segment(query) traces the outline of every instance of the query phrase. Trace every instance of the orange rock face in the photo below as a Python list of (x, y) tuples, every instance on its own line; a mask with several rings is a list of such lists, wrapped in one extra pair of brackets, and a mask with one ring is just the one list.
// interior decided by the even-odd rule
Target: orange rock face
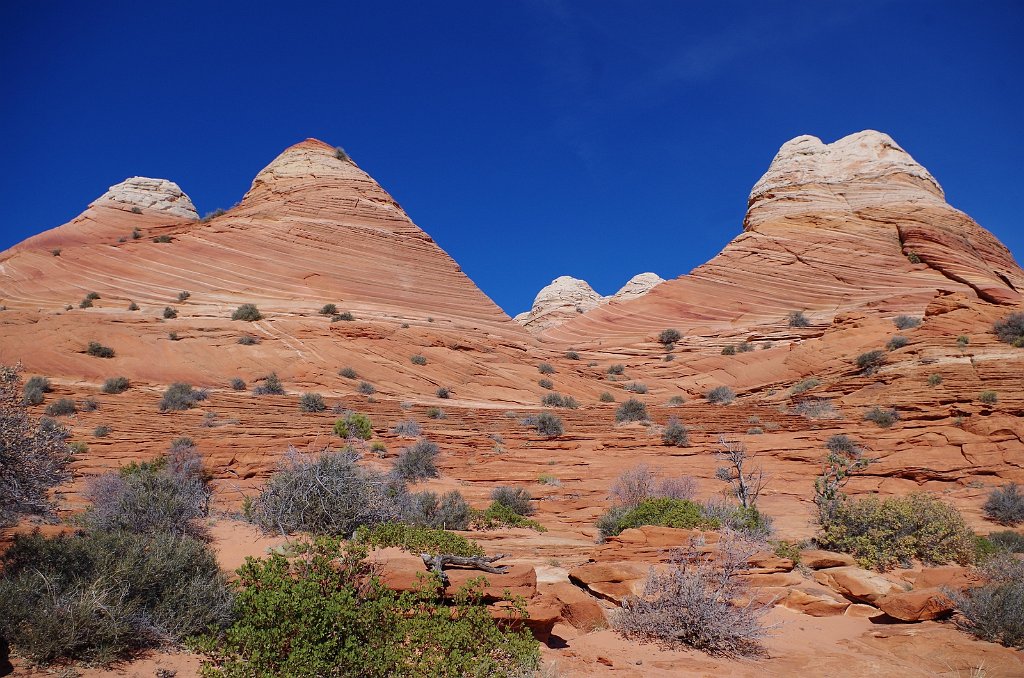
[[(383, 452), (357, 442), (365, 464), (384, 471), (410, 442), (391, 429), (411, 418), (442, 448), (437, 463), (441, 476), (415, 489), (458, 490), (480, 508), (497, 485), (527, 486), (544, 532), (510, 529), (471, 533), (489, 553), (509, 553), (512, 570), (491, 583), (522, 595), (532, 615), (529, 624), (566, 676), (615, 675), (876, 675), (880, 669), (936, 674), (984, 665), (999, 676), (1024, 672), (1019, 654), (969, 637), (936, 620), (950, 611), (936, 591), (978, 581), (962, 568), (927, 568), (882, 575), (861, 570), (848, 555), (804, 549), (799, 566), (768, 551), (753, 558), (745, 575), (782, 624), (763, 661), (746, 663), (630, 643), (605, 628), (624, 598), (640, 591), (651, 567), (663, 567), (696, 532), (648, 525), (596, 543), (595, 520), (613, 504), (608, 489), (623, 471), (644, 462), (664, 477), (690, 477), (696, 500), (721, 499), (726, 487), (716, 477), (720, 436), (743, 443), (770, 479), (758, 502), (782, 539), (800, 541), (815, 534), (813, 488), (830, 435), (848, 434), (876, 460), (845, 488), (855, 496), (934, 492), (963, 511), (969, 524), (982, 534), (998, 529), (980, 509), (992, 486), (1024, 481), (1024, 351), (995, 340), (991, 323), (1023, 305), (1024, 273), (995, 237), (945, 202), (939, 183), (886, 135), (866, 131), (829, 144), (804, 136), (785, 144), (751, 194), (742, 232), (710, 262), (675, 280), (634, 286), (579, 313), (554, 294), (556, 313), (537, 313), (525, 329), (496, 307), (373, 179), (326, 144), (311, 139), (287, 149), (260, 173), (237, 207), (202, 221), (176, 183), (136, 177), (116, 186), (71, 221), (0, 254), (0, 360), (50, 378), (54, 388), (36, 414), (56, 398), (93, 399), (99, 407), (60, 418), (88, 448), (74, 459), (75, 480), (59, 496), (64, 515), (80, 508), (83, 479), (130, 461), (155, 457), (180, 435), (194, 438), (214, 479), (216, 509), (235, 510), (265, 482), (289, 445), (311, 453), (342, 444), (331, 432), (336, 413), (299, 411), (299, 392), (321, 392), (329, 405), (367, 413)], [(230, 568), (282, 541), (220, 517), (211, 531), (223, 565)], [(524, 421), (552, 391), (577, 399), (578, 409), (545, 409), (561, 418), (565, 433), (549, 438)], [(185, 412), (159, 412), (160, 393), (176, 380), (210, 388), (208, 398)], [(381, 562), (385, 580), (407, 589), (424, 566), (417, 557), (388, 550)], [(287, 394), (261, 396), (227, 386), (236, 376), (251, 385), (274, 370)], [(616, 423), (616, 407), (631, 396), (645, 403), (650, 422)], [(689, 428), (687, 446), (666, 445), (661, 432), (671, 416)], [(894, 408), (899, 418), (884, 429), (863, 417), (873, 407)], [(857, 355), (881, 349), (884, 363), (870, 375), (857, 368)], [(124, 375), (133, 383), (125, 394), (101, 393), (104, 379)], [(234, 309), (253, 302), (265, 317), (253, 322), (230, 320)], [(715, 405), (705, 395), (717, 385), (733, 389), (735, 401)], [(86, 354), (90, 340), (115, 349), (111, 359)], [(898, 329), (892, 321), (901, 313), (921, 319), (920, 326)], [(354, 320), (321, 315), (321, 306), (333, 303)], [(656, 340), (669, 327), (683, 336), (669, 347)], [(915, 626), (872, 624), (883, 614)], [(792, 311), (803, 311), (810, 323), (790, 325)], [(978, 401), (984, 389), (998, 392), (996, 404)], [(78, 307), (89, 291), (99, 294), (90, 307)], [(716, 549), (717, 533), (708, 532), (705, 549)]]

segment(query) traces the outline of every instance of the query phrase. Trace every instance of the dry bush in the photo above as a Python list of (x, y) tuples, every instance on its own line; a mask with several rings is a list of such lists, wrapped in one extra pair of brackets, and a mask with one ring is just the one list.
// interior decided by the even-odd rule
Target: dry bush
[(631, 398), (624, 402), (616, 409), (615, 418), (616, 422), (648, 421), (649, 417), (646, 406), (641, 400)]
[(491, 494), (491, 498), (493, 502), (507, 508), (518, 516), (528, 516), (534, 514), (534, 509), (531, 503), (532, 497), (525, 488), (520, 487), (503, 486), (494, 489)]
[(301, 395), (299, 401), (299, 410), (302, 412), (311, 413), (322, 412), (328, 409), (322, 395), (314, 392), (308, 392)]
[(401, 453), (394, 462), (393, 473), (404, 480), (414, 482), (425, 479), (438, 477), (439, 473), (435, 463), (435, 459), (439, 453), (439, 448), (437, 444), (425, 439), (420, 439)]
[(66, 468), (71, 456), (67, 445), (68, 431), (51, 420), (43, 422), (30, 417), (22, 398), (20, 367), (0, 366), (0, 527), (12, 524), (22, 515), (47, 515), (50, 509), (48, 494), (49, 489), (66, 478)]
[(671, 445), (679, 447), (685, 447), (689, 445), (688, 430), (676, 416), (669, 417), (669, 419), (662, 433), (662, 442), (667, 445)]
[(632, 509), (644, 500), (653, 498), (692, 499), (696, 492), (696, 480), (686, 476), (662, 478), (650, 467), (645, 464), (640, 464), (623, 472), (614, 482), (609, 491), (610, 497), (619, 505)]
[(460, 492), (455, 489), (446, 493), (439, 498), (436, 493), (427, 491), (411, 495), (403, 515), (403, 520), (414, 525), (431, 528), (453, 530), (468, 530), (472, 514), (472, 510)]
[(961, 615), (955, 621), (960, 628), (986, 641), (1000, 643), (1009, 647), (1024, 649), (1024, 562), (1008, 554), (994, 557), (981, 569), (988, 580), (986, 585), (961, 591), (947, 591)]
[(1012, 526), (1024, 521), (1024, 496), (1016, 483), (1011, 483), (1003, 487), (994, 489), (990, 494), (983, 507), (985, 513), (988, 518), (1000, 524)]
[(693, 648), (713, 655), (733, 657), (752, 656), (765, 652), (761, 642), (771, 629), (762, 622), (774, 603), (754, 601), (749, 587), (739, 576), (747, 567), (748, 558), (761, 546), (728, 531), (723, 534), (718, 546), (718, 553), (703, 553), (703, 539), (695, 538), (677, 553), (671, 566), (661, 574), (652, 570), (641, 595), (626, 597), (620, 612), (613, 617), (613, 627), (626, 638), (657, 643), (673, 649)]
[(421, 432), (421, 428), (417, 421), (413, 419), (407, 419), (397, 423), (391, 430), (392, 433), (404, 437), (415, 438), (419, 436)]
[(708, 402), (714, 404), (727, 404), (732, 402), (735, 398), (735, 394), (731, 388), (723, 385), (713, 388), (706, 393), (705, 397)]
[(1011, 344), (1018, 347), (1024, 347), (1024, 313), (1013, 313), (994, 323), (993, 332), (1000, 341)]

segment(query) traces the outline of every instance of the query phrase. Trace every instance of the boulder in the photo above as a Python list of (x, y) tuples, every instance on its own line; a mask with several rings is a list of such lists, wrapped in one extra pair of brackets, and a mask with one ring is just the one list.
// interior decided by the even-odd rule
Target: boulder
[(841, 567), (815, 571), (814, 579), (819, 583), (857, 601), (872, 603), (879, 598), (889, 594), (904, 591), (902, 586), (880, 574), (855, 567)]
[(809, 584), (790, 588), (787, 596), (778, 603), (791, 610), (814, 617), (821, 617), (842, 615), (852, 603), (826, 587)]
[(800, 552), (800, 563), (808, 568), (816, 570), (821, 569), (856, 565), (856, 561), (851, 555), (836, 552), (814, 549), (809, 549)]
[(913, 591), (889, 594), (875, 600), (874, 604), (889, 616), (902, 621), (914, 622), (937, 619), (951, 614), (954, 608), (953, 602), (938, 588), (927, 588)]
[(631, 562), (614, 562), (610, 563), (590, 563), (570, 570), (568, 574), (570, 581), (598, 597), (612, 602), (617, 605), (621, 605), (624, 598), (640, 593), (649, 571), (649, 567)]

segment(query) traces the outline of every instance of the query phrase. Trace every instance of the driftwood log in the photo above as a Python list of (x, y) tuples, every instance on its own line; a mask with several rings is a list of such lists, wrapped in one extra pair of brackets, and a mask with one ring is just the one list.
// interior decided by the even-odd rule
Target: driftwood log
[(421, 558), (429, 570), (434, 572), (440, 577), (443, 587), (447, 588), (450, 582), (444, 571), (445, 567), (451, 565), (463, 568), (480, 570), (488, 573), (501, 574), (508, 572), (508, 566), (494, 566), (490, 564), (505, 557), (509, 554), (497, 554), (493, 556), (467, 557), (445, 554), (432, 555), (425, 553), (421, 553)]

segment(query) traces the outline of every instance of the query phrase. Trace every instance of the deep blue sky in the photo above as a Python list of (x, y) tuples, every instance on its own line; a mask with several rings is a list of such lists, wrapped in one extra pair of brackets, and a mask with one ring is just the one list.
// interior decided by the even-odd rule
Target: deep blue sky
[(345, 147), (459, 263), (473, 280), (511, 315), (527, 308), (538, 289), (562, 273), (585, 278), (601, 293), (611, 293), (635, 273), (650, 270), (672, 278), (706, 261), (740, 231), (747, 195), (783, 141), (808, 132), (829, 141), (867, 127), (887, 132), (940, 180), (951, 204), (971, 214), (1022, 258), (1024, 187), (1024, 3), (1013, 1), (699, 2), (507, 1), (427, 2), (152, 2), (4, 0), (0, 4), (0, 229), (0, 249), (71, 219), (111, 184), (133, 175), (169, 178), (180, 184), (204, 213), (239, 201), (255, 174), (286, 146), (311, 136)]

